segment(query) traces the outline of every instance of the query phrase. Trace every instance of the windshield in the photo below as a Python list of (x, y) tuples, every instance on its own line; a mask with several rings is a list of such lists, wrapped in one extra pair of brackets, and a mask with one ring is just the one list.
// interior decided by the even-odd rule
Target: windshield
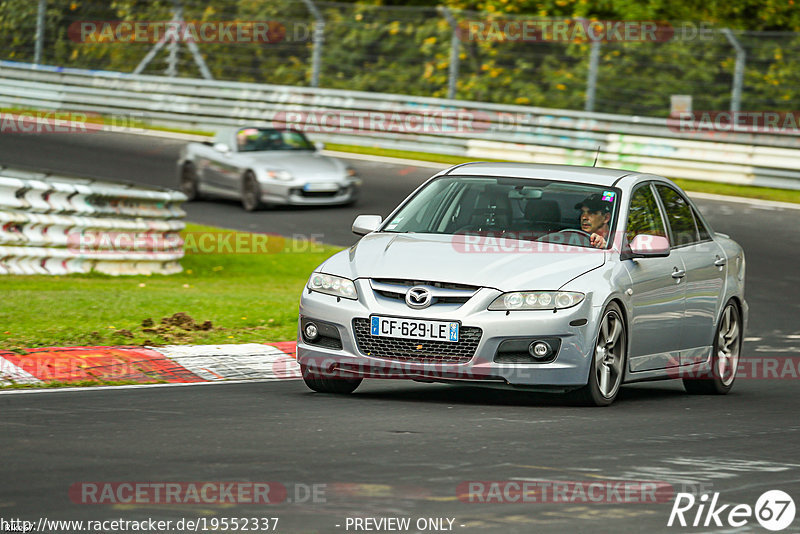
[(238, 131), (236, 137), (238, 152), (272, 151), (275, 150), (314, 150), (313, 146), (301, 132), (290, 130), (262, 129), (251, 128), (246, 128)]
[(587, 247), (592, 246), (588, 235), (596, 233), (606, 236), (611, 235), (618, 210), (619, 189), (576, 183), (517, 178), (444, 176), (434, 180), (412, 198), (382, 229), (386, 232), (480, 235), (517, 239), (547, 241)]

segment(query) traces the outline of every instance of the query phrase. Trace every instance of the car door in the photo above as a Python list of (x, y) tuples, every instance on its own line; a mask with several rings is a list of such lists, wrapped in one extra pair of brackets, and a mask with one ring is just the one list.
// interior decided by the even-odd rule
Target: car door
[(685, 266), (685, 279), (686, 303), (684, 323), (682, 327), (681, 350), (681, 364), (685, 365), (705, 360), (712, 345), (717, 312), (720, 308), (726, 272), (726, 258), (723, 250), (711, 237), (709, 232), (686, 198), (677, 190), (665, 184), (657, 184), (656, 189), (666, 212), (675, 253), (680, 254)]
[(208, 172), (208, 178), (209, 182), (216, 191), (221, 194), (226, 195), (238, 194), (238, 188), (232, 192), (231, 181), (231, 176), (234, 172), (237, 153), (235, 143), (232, 147), (230, 142), (227, 141), (228, 151), (221, 151), (215, 148), (213, 149), (213, 154), (209, 161)]
[[(680, 256), (671, 251), (669, 256), (631, 259), (624, 261), (632, 282), (630, 338), (628, 352), (629, 370), (633, 372), (667, 368), (680, 365), (680, 352), (685, 303), (685, 285), (682, 281), (684, 266)], [(640, 234), (668, 236), (663, 214), (651, 182), (646, 182), (632, 191), (625, 237), (629, 244), (635, 236)]]

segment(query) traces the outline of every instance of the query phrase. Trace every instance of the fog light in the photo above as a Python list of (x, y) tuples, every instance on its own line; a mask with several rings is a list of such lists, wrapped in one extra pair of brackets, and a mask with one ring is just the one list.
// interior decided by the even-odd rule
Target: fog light
[(542, 358), (548, 356), (551, 350), (550, 347), (547, 343), (540, 341), (535, 341), (530, 344), (528, 350), (531, 355), (537, 358)]
[(318, 336), (318, 329), (315, 324), (310, 322), (305, 327), (305, 331), (306, 337), (310, 340), (315, 340)]

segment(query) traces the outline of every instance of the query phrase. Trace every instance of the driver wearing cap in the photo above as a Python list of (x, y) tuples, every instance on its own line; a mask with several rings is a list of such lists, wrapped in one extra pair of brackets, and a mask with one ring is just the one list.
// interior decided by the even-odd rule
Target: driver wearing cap
[(575, 205), (575, 209), (581, 209), (580, 222), (581, 230), (590, 235), (590, 244), (596, 248), (605, 248), (607, 245), (607, 241), (609, 233), (609, 222), (611, 218), (611, 210), (612, 202), (603, 199), (602, 194), (593, 194), (582, 201)]

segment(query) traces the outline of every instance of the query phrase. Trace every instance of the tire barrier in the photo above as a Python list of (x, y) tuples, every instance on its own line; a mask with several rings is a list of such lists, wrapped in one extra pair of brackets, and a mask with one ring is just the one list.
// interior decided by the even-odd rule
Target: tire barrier
[(182, 193), (89, 179), (48, 174), (4, 167), (0, 167), (0, 274), (58, 275), (93, 271), (111, 275), (172, 274), (182, 271), (179, 261), (183, 256), (183, 242), (179, 233), (186, 225), (180, 220), (186, 215), (179, 205), (187, 199)]

